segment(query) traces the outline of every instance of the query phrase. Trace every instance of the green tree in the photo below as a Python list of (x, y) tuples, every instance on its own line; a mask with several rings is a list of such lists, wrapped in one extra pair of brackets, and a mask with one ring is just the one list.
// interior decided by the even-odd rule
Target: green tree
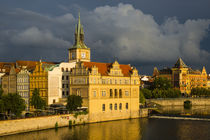
[(83, 103), (82, 98), (83, 97), (75, 95), (71, 95), (69, 96), (68, 96), (66, 108), (71, 112), (77, 110), (77, 108), (82, 106), (82, 101)]
[(144, 96), (147, 100), (148, 99), (152, 98), (152, 94), (151, 90), (144, 88), (145, 89), (141, 89), (140, 91)]
[(30, 102), (32, 106), (34, 106), (35, 109), (44, 109), (44, 108), (46, 105), (46, 101), (40, 97), (39, 93), (39, 89), (35, 88), (32, 94), (32, 97)]
[(160, 77), (159, 78), (155, 78), (155, 79), (151, 87), (152, 90), (156, 89), (160, 89), (165, 90), (172, 88), (171, 82), (166, 78)]
[(5, 112), (4, 107), (4, 101), (2, 99), (3, 92), (2, 85), (0, 85), (0, 113), (4, 113)]
[(143, 104), (144, 104), (146, 100), (145, 99), (144, 94), (140, 89), (139, 96), (139, 102)]
[(25, 102), (23, 98), (22, 100), (22, 97), (16, 93), (15, 94), (13, 93), (9, 93), (9, 94), (2, 96), (3, 104), (4, 102), (3, 107), (5, 108), (2, 108), (6, 111), (7, 111), (8, 114), (13, 113), (17, 116), (20, 116), (23, 110), (25, 110)]
[(1, 86), (0, 84), (0, 100), (3, 94), (2, 84)]

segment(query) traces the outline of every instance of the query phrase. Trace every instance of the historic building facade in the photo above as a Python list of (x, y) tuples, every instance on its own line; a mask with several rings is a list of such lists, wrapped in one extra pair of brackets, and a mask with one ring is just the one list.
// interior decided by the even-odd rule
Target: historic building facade
[(32, 94), (35, 88), (39, 89), (39, 93), (43, 100), (44, 99), (46, 101), (47, 105), (49, 104), (48, 99), (48, 72), (50, 68), (51, 67), (56, 64), (48, 63), (44, 63), (40, 61), (41, 62), (37, 62), (36, 66), (33, 72), (29, 75), (30, 77), (30, 99), (32, 96)]
[(182, 92), (180, 93), (189, 94), (190, 94), (192, 88), (200, 87), (207, 88), (207, 75), (205, 67), (203, 67), (202, 71), (196, 70), (194, 70), (186, 65), (181, 58), (179, 58), (173, 68), (165, 68), (161, 70), (158, 70), (155, 66), (153, 73), (153, 77), (164, 77), (168, 78), (171, 82), (173, 87), (178, 89)]
[(29, 76), (30, 72), (27, 69), (27, 67), (23, 67), (17, 75), (17, 93), (24, 99), (26, 106), (26, 111), (29, 111), (29, 100), (30, 98), (29, 99), (30, 95), (29, 97), (30, 93), (30, 80)]
[(12, 93), (16, 93), (17, 91), (17, 86), (16, 88), (17, 82), (17, 77), (16, 70), (14, 65), (11, 65), (11, 67), (9, 71), (9, 73), (5, 73), (5, 74), (6, 75), (2, 76), (2, 88), (4, 92), (4, 94)]
[(69, 49), (69, 62), (76, 62), (76, 66), (72, 70), (70, 73), (70, 95), (80, 95), (83, 100), (83, 107), (88, 107), (89, 117), (89, 121), (102, 121), (119, 119), (134, 118), (139, 117), (139, 90), (140, 82), (138, 73), (137, 69), (133, 68), (129, 65), (124, 65), (120, 64), (116, 61), (113, 63), (106, 63), (90, 62), (90, 50), (84, 43), (84, 35), (83, 28), (80, 22), (80, 17), (75, 32), (75, 43), (73, 47)]
[(61, 103), (66, 104), (66, 99), (68, 95), (69, 97), (70, 89), (69, 85), (70, 77), (70, 72), (73, 67), (75, 67), (75, 62), (70, 63), (62, 62), (62, 63), (51, 66), (48, 72), (48, 103), (50, 104), (57, 103)]

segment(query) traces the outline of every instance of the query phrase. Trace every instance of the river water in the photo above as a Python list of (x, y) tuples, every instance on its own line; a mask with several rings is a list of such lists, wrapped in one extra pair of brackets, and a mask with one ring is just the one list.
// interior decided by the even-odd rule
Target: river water
[(210, 140), (210, 122), (204, 121), (198, 121), (178, 120), (158, 119), (154, 119), (142, 118), (144, 119), (139, 119), (123, 120), (106, 122), (91, 124), (89, 124), (74, 126), (71, 128), (66, 127), (60, 128), (57, 131), (54, 129), (32, 132), (25, 133), (8, 136), (0, 137), (0, 140)]

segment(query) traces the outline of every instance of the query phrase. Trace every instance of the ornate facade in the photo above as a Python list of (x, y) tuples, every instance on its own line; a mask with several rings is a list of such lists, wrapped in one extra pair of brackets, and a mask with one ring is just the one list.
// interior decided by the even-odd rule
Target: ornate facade
[(39, 93), (40, 95), (46, 102), (48, 105), (48, 74), (49, 68), (53, 65), (55, 64), (50, 64), (41, 62), (37, 62), (36, 66), (34, 70), (30, 75), (30, 99), (32, 96), (32, 94), (35, 88), (39, 89)]
[(83, 100), (83, 107), (88, 107), (89, 116), (89, 120), (94, 122), (99, 121), (113, 120), (120, 119), (135, 118), (139, 117), (139, 90), (140, 82), (138, 73), (137, 69), (133, 68), (129, 65), (124, 65), (120, 64), (116, 61), (113, 63), (106, 63), (90, 62), (90, 50), (84, 43), (84, 34), (82, 26), (79, 19), (75, 33), (75, 43), (73, 47), (69, 49), (69, 62), (77, 62), (75, 68), (73, 68), (70, 74), (70, 95), (80, 95)]
[(182, 94), (183, 93), (190, 94), (192, 88), (199, 87), (207, 88), (207, 75), (205, 67), (203, 67), (202, 71), (196, 70), (194, 70), (186, 65), (180, 57), (173, 68), (165, 68), (161, 70), (158, 70), (156, 67), (154, 68), (153, 77), (164, 77), (168, 78), (171, 82), (174, 88), (176, 88), (180, 90)]
[(27, 67), (23, 67), (17, 75), (17, 92), (25, 101), (26, 107), (26, 111), (29, 111), (29, 105), (30, 85), (29, 87), (30, 83), (30, 79), (29, 76), (30, 72), (25, 68)]
[(2, 77), (2, 86), (4, 93), (5, 94), (12, 93), (16, 93), (17, 91), (17, 86), (16, 88), (17, 82), (17, 77), (16, 70), (14, 65), (12, 65), (9, 71), (9, 73), (7, 73), (3, 76)]

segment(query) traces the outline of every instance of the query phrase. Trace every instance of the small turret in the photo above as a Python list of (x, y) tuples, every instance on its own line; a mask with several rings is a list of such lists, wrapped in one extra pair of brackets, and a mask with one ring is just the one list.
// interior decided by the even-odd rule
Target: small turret
[(204, 65), (202, 71), (202, 73), (203, 75), (207, 75), (207, 73)]

